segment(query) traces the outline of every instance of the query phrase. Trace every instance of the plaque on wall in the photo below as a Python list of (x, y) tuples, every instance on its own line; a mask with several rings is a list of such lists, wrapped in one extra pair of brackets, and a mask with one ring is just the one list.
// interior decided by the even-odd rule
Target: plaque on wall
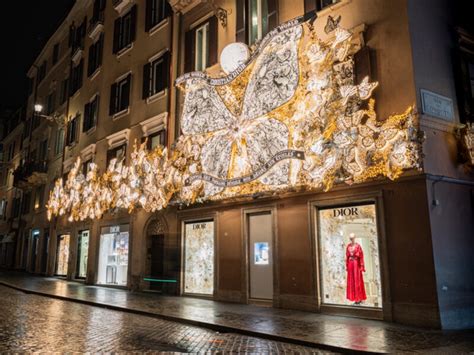
[(454, 108), (452, 99), (423, 89), (421, 89), (422, 110), (424, 114), (425, 114), (448, 121), (454, 121)]

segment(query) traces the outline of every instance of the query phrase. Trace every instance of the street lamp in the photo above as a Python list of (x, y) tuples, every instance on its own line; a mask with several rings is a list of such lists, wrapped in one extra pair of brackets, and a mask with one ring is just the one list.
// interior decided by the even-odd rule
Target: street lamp
[(43, 109), (43, 106), (40, 104), (35, 104), (34, 107), (34, 111), (37, 113), (41, 113)]
[(45, 118), (46, 120), (55, 122), (61, 125), (61, 123), (62, 125), (64, 120), (59, 117), (60, 116), (55, 115), (51, 116), (52, 115), (46, 115), (41, 113), (43, 110), (43, 105), (38, 103), (34, 104), (34, 111), (36, 116), (39, 117)]

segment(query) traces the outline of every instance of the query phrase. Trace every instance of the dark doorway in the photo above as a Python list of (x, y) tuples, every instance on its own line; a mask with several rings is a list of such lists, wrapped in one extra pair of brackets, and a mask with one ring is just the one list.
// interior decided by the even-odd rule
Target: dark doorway
[(161, 280), (163, 279), (164, 275), (164, 237), (163, 233), (158, 235), (153, 235), (149, 236), (151, 243), (148, 254), (150, 259), (150, 279), (157, 281), (150, 281), (150, 289), (153, 290), (162, 291), (163, 284)]
[(36, 265), (38, 250), (38, 246), (40, 234), (40, 230), (36, 229), (32, 231), (31, 260), (30, 266), (29, 268), (31, 272), (36, 272)]

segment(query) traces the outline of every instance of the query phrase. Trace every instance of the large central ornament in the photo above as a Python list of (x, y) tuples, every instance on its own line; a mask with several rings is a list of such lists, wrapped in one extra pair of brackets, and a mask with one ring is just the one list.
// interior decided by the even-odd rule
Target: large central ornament
[(123, 161), (112, 160), (106, 171), (101, 176), (95, 164), (86, 177), (82, 173), (80, 158), (69, 174), (67, 181), (58, 180), (48, 202), (48, 216), (69, 214), (71, 220), (99, 218), (111, 208), (125, 208), (131, 211), (138, 207), (152, 212), (166, 207), (170, 201), (187, 204), (209, 200), (216, 200), (267, 192), (274, 193), (296, 188), (304, 189), (329, 188), (336, 182), (351, 184), (365, 181), (380, 176), (396, 179), (404, 170), (420, 168), (420, 144), (415, 113), (411, 107), (403, 113), (380, 120), (376, 117), (374, 100), (370, 98), (377, 85), (367, 78), (355, 83), (353, 54), (359, 49), (351, 42), (351, 32), (335, 26), (327, 26), (329, 33), (324, 40), (317, 35), (312, 25), (299, 18), (281, 25), (272, 31), (248, 54), (243, 44), (232, 46), (228, 53), (238, 52), (243, 55), (224, 64), (225, 75), (213, 78), (202, 72), (187, 73), (175, 82), (185, 92), (181, 121), (181, 135), (169, 150), (160, 147), (148, 152), (145, 145), (137, 146), (131, 154), (132, 165), (126, 166)]

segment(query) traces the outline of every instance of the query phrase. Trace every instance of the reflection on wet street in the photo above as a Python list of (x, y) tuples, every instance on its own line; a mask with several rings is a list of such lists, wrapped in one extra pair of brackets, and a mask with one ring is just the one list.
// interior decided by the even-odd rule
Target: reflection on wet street
[(316, 349), (229, 333), (224, 334), (201, 328), (149, 317), (126, 313), (34, 295), (29, 295), (6, 287), (0, 286), (0, 352), (99, 352), (136, 351), (191, 352), (195, 353), (212, 352), (286, 353), (322, 353)]

